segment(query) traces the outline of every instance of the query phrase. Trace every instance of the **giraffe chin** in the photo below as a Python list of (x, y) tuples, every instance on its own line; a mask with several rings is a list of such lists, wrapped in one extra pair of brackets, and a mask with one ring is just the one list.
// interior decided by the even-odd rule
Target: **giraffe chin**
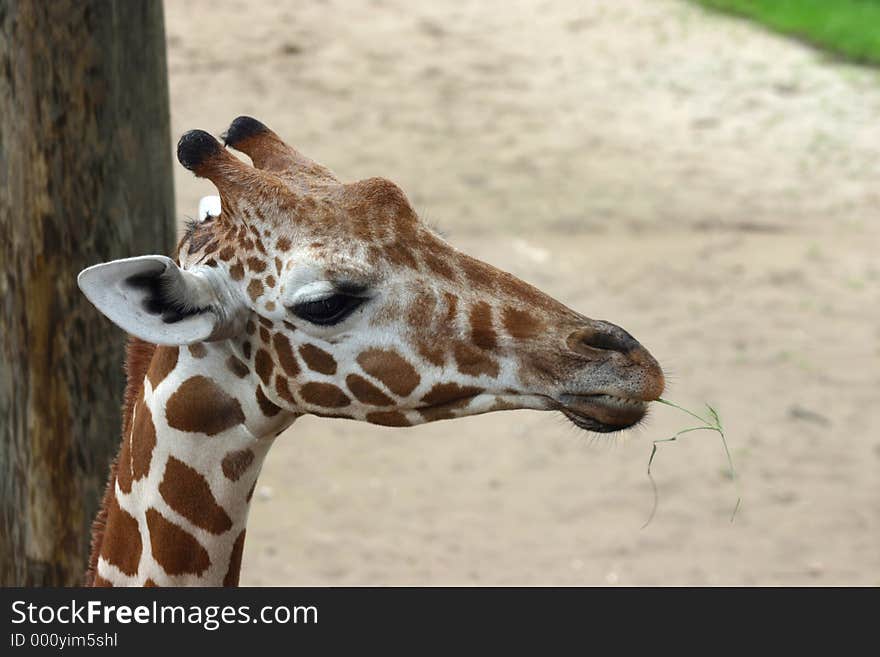
[(574, 425), (582, 429), (602, 433), (608, 433), (627, 429), (639, 423), (645, 416), (647, 412), (647, 402), (640, 400), (604, 394), (594, 395), (563, 395), (561, 399), (563, 406), (560, 410)]

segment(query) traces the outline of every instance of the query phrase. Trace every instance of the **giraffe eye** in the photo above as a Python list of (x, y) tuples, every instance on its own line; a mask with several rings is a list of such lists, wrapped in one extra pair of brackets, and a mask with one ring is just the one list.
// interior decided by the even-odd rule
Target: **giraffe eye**
[(289, 308), (297, 317), (318, 325), (334, 325), (346, 318), (364, 302), (365, 298), (341, 294), (336, 294), (319, 300), (302, 302)]

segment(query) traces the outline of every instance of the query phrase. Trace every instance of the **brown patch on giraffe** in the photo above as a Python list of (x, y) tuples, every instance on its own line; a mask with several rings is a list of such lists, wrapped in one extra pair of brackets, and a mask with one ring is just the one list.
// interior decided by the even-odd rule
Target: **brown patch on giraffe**
[(207, 350), (206, 346), (202, 343), (197, 343), (188, 346), (188, 350), (192, 357), (200, 359), (207, 355)]
[(473, 397), (484, 392), (481, 388), (470, 386), (460, 386), (456, 383), (436, 384), (422, 399), (423, 403), (429, 404), (429, 407), (417, 409), (427, 422), (444, 419), (451, 419), (457, 417), (453, 411), (467, 406), (471, 401)]
[(276, 375), (275, 386), (276, 391), (280, 397), (289, 403), (295, 406), (296, 402), (289, 388), (287, 379), (280, 375)]
[(524, 306), (566, 314), (573, 317), (573, 312), (538, 289), (508, 273), (494, 268), (484, 263), (483, 267), (487, 268), (492, 279), (492, 286), (498, 291), (513, 298), (521, 301)]
[(247, 376), (249, 372), (248, 366), (234, 355), (230, 355), (226, 361), (226, 366), (233, 374), (239, 378), (243, 378)]
[(411, 426), (411, 422), (406, 417), (403, 413), (396, 411), (377, 411), (366, 414), (366, 420), (371, 423), (384, 426), (399, 427)]
[(109, 501), (106, 529), (103, 538), (100, 555), (107, 562), (115, 566), (124, 574), (130, 576), (136, 575), (141, 558), (142, 544), (137, 520), (120, 506), (114, 494)]
[(170, 455), (166, 464), (164, 474), (159, 487), (159, 492), (169, 507), (198, 527), (214, 534), (221, 534), (232, 527), (232, 521), (226, 512), (217, 502), (205, 477), (198, 471)]
[(131, 431), (129, 430), (128, 434), (124, 436), (120, 450), (117, 459), (118, 464), (116, 481), (121, 491), (126, 494), (131, 493), (132, 482)]
[(272, 402), (265, 394), (261, 386), (257, 386), (256, 393), (255, 393), (257, 402), (263, 414), (268, 417), (273, 417), (281, 411), (281, 408)]
[(482, 388), (471, 386), (462, 386), (453, 382), (435, 384), (427, 394), (422, 397), (421, 402), (430, 406), (440, 405), (463, 400), (468, 400), (472, 397), (485, 392)]
[(254, 461), (255, 457), (253, 452), (249, 449), (242, 449), (227, 453), (222, 460), (221, 465), (224, 476), (232, 481), (236, 481), (244, 474)]
[(270, 343), (271, 335), (269, 330), (261, 326), (259, 330), (261, 340), (266, 344)]
[(501, 398), (496, 398), (493, 404), (488, 411), (516, 410), (520, 408), (518, 405), (510, 401), (505, 400)]
[(351, 403), (349, 397), (339, 388), (332, 384), (320, 382), (309, 382), (299, 388), (299, 393), (303, 400), (310, 404), (327, 408), (338, 408), (347, 406)]
[(262, 281), (258, 279), (252, 279), (247, 287), (247, 291), (252, 301), (255, 301), (263, 294), (264, 288)]
[(285, 335), (281, 333), (275, 333), (273, 337), (273, 342), (279, 362), (288, 376), (295, 377), (299, 374), (300, 368), (296, 359), (289, 341)]
[(144, 386), (144, 379), (151, 364), (156, 351), (156, 345), (146, 342), (131, 335), (128, 340), (125, 351), (125, 364), (124, 368), (126, 377), (124, 404), (122, 413), (123, 421), (123, 434), (127, 434), (131, 421), (131, 412)]
[(235, 281), (241, 281), (244, 277), (244, 267), (240, 260), (233, 265), (229, 268), (230, 277)]
[(266, 350), (261, 348), (256, 352), (255, 361), (255, 368), (258, 375), (264, 384), (268, 385), (269, 384), (274, 367), (271, 356)]
[(429, 269), (434, 273), (448, 280), (455, 280), (455, 272), (446, 259), (439, 257), (435, 254), (426, 250), (422, 252), (422, 258)]
[(420, 415), (424, 418), (426, 422), (431, 422), (439, 420), (452, 419), (456, 418), (457, 416), (453, 411), (457, 406), (440, 406), (438, 407), (431, 407), (418, 409)]
[(131, 450), (131, 477), (136, 481), (148, 475), (153, 451), (157, 442), (156, 431), (151, 412), (144, 400), (142, 390), (141, 397), (135, 407), (133, 414), (132, 441)]
[(178, 361), (179, 351), (178, 347), (174, 346), (158, 346), (155, 350), (147, 375), (153, 389), (155, 390), (158, 386), (176, 366)]
[(358, 355), (357, 362), (365, 372), (383, 383), (396, 394), (405, 397), (409, 395), (416, 387), (420, 383), (421, 377), (412, 365), (395, 351), (378, 349), (370, 349)]
[(280, 276), (282, 272), (282, 266), (283, 264), (279, 257), (275, 257), (274, 262), (275, 262), (276, 272), (277, 275)]
[(208, 255), (216, 251), (219, 247), (219, 243), (217, 241), (213, 241), (207, 245), (204, 250), (204, 255)]
[(396, 241), (389, 244), (384, 247), (384, 256), (387, 261), (397, 266), (411, 268), (409, 269), (418, 270), (418, 263), (415, 257), (408, 248)]
[(265, 280), (265, 284), (270, 288), (274, 288), (276, 284), (276, 280), (274, 276), (270, 274), (270, 275), (267, 276)]
[(285, 252), (291, 249), (291, 242), (289, 238), (282, 236), (276, 242), (276, 248), (280, 251)]
[(289, 330), (291, 331), (295, 331), (296, 330), (296, 326), (295, 326), (291, 323), (285, 320), (282, 320), (283, 325)]
[(209, 267), (217, 267), (218, 265), (217, 261), (213, 258), (209, 258), (208, 260), (204, 262), (204, 266)]
[[(364, 208), (354, 214), (355, 220), (351, 222), (350, 226), (352, 231), (352, 237), (362, 242), (368, 242), (375, 241), (373, 234), (374, 224), (378, 223), (372, 213), (370, 213), (368, 208)], [(312, 247), (316, 249), (321, 247)]]
[(356, 374), (351, 374), (346, 377), (346, 384), (348, 388), (357, 399), (363, 403), (375, 406), (389, 406), (394, 404), (394, 400), (389, 397), (377, 387), (366, 379)]
[(392, 220), (394, 231), (398, 238), (410, 242), (417, 231), (418, 227), (418, 219), (407, 202), (407, 205), (402, 212), (395, 211), (392, 215)]
[(158, 585), (155, 581), (150, 578), (148, 578), (144, 583), (143, 587), (149, 588), (158, 587)]
[(211, 379), (199, 375), (186, 379), (168, 400), (166, 406), (166, 417), (170, 427), (188, 432), (199, 432), (212, 436), (244, 422), (245, 418), (239, 401), (226, 393)]
[(491, 289), (493, 286), (493, 280), (496, 276), (498, 270), (483, 262), (463, 254), (459, 254), (459, 266), (464, 273), (469, 284), (474, 287), (481, 290)]
[(528, 312), (508, 306), (503, 309), (502, 314), (502, 323), (504, 328), (511, 337), (515, 339), (528, 339), (533, 338), (540, 334), (544, 328), (543, 323), (537, 318)]
[(257, 317), (261, 325), (266, 327), (270, 329), (274, 327), (274, 322), (270, 319), (259, 314)]
[(246, 323), (245, 328), (247, 335), (254, 335), (256, 331), (256, 324), (250, 319)]
[(145, 513), (152, 546), (152, 554), (157, 563), (171, 576), (187, 574), (200, 575), (210, 567), (210, 558), (207, 552), (197, 539), (165, 518), (155, 508), (149, 507)]
[(247, 258), (246, 262), (249, 270), (257, 273), (261, 273), (265, 270), (267, 266), (266, 261), (262, 259), (255, 256), (250, 256), (252, 257)]
[(265, 303), (265, 307), (267, 311), (272, 312), (276, 309), (276, 305), (274, 301), (269, 301)]
[(232, 549), (229, 566), (223, 581), (223, 587), (234, 587), (238, 586), (245, 539), (246, 530), (243, 529), (237, 537)]
[(381, 262), (385, 261), (383, 248), (375, 245), (372, 245), (367, 248), (366, 254), (366, 258), (369, 264), (373, 266), (377, 266)]
[(230, 245), (225, 247), (219, 252), (218, 257), (224, 261), (228, 261), (232, 259), (235, 255), (235, 250), (233, 246)]
[(252, 351), (252, 347), (250, 341), (244, 341), (242, 344), (242, 352), (244, 356), (247, 360), (250, 360)]
[(335, 374), (338, 365), (332, 355), (316, 346), (309, 343), (306, 343), (299, 347), (299, 353), (310, 370), (329, 375)]
[(100, 575), (94, 574), (93, 578), (91, 583), (86, 583), (86, 586), (101, 587), (112, 588), (113, 586), (112, 582), (103, 578)]
[(461, 373), (476, 377), (484, 374), (493, 378), (497, 377), (500, 369), (498, 363), (483, 352), (465, 343), (457, 343), (454, 347), (454, 355), (458, 369)]
[(486, 350), (494, 349), (497, 345), (497, 337), (492, 322), (492, 316), (491, 307), (486, 301), (479, 301), (472, 306), (470, 310), (469, 317), (471, 329), (471, 339), (474, 345), (481, 349)]
[(407, 313), (407, 323), (413, 326), (423, 326), (428, 319), (433, 317), (435, 313), (437, 302), (436, 296), (424, 290), (419, 290), (410, 304)]
[(452, 323), (456, 320), (457, 312), (458, 298), (450, 292), (444, 292), (444, 298), (446, 305), (446, 313), (444, 318), (446, 323)]
[(417, 353), (423, 358), (433, 365), (440, 367), (445, 363), (445, 351), (443, 346), (429, 343), (426, 341), (420, 341), (416, 343)]

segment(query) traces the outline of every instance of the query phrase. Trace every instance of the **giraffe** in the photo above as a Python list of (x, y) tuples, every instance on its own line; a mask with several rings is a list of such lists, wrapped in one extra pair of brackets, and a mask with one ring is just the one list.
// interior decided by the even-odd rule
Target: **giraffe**
[[(94, 265), (79, 273), (79, 288), (102, 313), (130, 334), (121, 444), (94, 527), (86, 584), (97, 586), (238, 585), (249, 506), (261, 466), (275, 438), (304, 413), (400, 427), (500, 410), (529, 409), (561, 411), (577, 428), (600, 432), (621, 430), (639, 422), (664, 389), (663, 370), (647, 350), (620, 326), (583, 316), (515, 277), (458, 251), (418, 218), (400, 187), (381, 177), (343, 184), (334, 173), (289, 146), (264, 124), (250, 117), (238, 117), (223, 136), (225, 145), (204, 130), (187, 131), (177, 144), (178, 161), (197, 176), (211, 180), (220, 195), (203, 200), (204, 211), (187, 227), (174, 256), (146, 255)], [(247, 155), (251, 163), (234, 156), (229, 147)]]

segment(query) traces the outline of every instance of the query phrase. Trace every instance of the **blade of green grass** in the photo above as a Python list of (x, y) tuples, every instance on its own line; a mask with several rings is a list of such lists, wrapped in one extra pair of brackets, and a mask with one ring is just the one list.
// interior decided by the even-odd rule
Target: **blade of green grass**
[(706, 404), (710, 419), (705, 418), (671, 401), (660, 398), (657, 402), (677, 409), (699, 421), (700, 425), (680, 430), (670, 437), (654, 440), (647, 468), (647, 473), (652, 486), (654, 500), (650, 514), (642, 528), (647, 527), (655, 516), (659, 503), (658, 489), (651, 470), (657, 450), (658, 444), (677, 441), (680, 436), (694, 431), (712, 431), (718, 433), (722, 443), (732, 478), (737, 490), (737, 500), (730, 518), (732, 523), (741, 505), (742, 498), (739, 480), (728, 445), (719, 414), (712, 406)]

